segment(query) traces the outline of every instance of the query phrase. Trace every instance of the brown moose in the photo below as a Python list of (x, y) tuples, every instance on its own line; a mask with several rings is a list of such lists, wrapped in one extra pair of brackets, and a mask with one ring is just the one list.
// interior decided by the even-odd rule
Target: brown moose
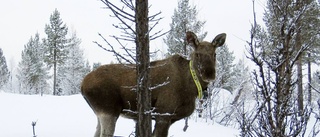
[[(97, 117), (98, 121), (95, 137), (113, 137), (116, 122), (120, 114), (125, 117), (135, 119), (137, 118), (136, 113), (137, 107), (135, 87), (136, 87), (136, 74), (135, 65), (119, 64), (110, 64), (101, 66), (87, 75), (82, 82), (81, 91), (83, 96), (93, 110)], [(153, 118), (155, 121), (155, 126), (153, 132), (153, 137), (167, 137), (170, 125), (174, 123), (174, 122), (191, 115), (195, 108), (195, 103), (198, 93), (196, 85), (190, 72), (189, 65), (190, 61), (179, 55), (174, 55), (166, 59), (155, 61), (150, 63), (150, 82), (152, 99), (151, 101), (153, 109)], [(205, 89), (210, 81), (215, 80), (215, 72), (216, 56), (215, 52), (216, 48), (224, 44), (226, 37), (225, 33), (220, 34), (215, 37), (211, 43), (205, 41), (199, 42), (196, 35), (192, 32), (187, 32), (186, 37), (188, 44), (193, 47), (194, 50), (191, 56), (192, 65), (199, 79), (201, 86)]]

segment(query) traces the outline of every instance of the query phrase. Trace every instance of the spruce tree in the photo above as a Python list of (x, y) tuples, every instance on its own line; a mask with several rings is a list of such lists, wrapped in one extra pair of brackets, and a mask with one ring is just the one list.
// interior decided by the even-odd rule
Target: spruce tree
[(89, 63), (84, 60), (84, 55), (83, 50), (80, 49), (80, 45), (81, 41), (78, 37), (77, 39), (76, 33), (73, 33), (69, 44), (67, 49), (65, 50), (68, 50), (67, 58), (65, 59), (64, 64), (61, 64), (58, 68), (57, 83), (57, 87), (59, 94), (69, 95), (74, 94), (80, 93), (80, 85), (83, 78), (88, 72), (89, 74), (90, 68)]
[(0, 71), (1, 69), (0, 74), (0, 89), (2, 89), (6, 83), (7, 83), (9, 79), (10, 73), (7, 66), (6, 59), (4, 56), (2, 49), (0, 47)]
[(37, 33), (34, 38), (32, 36), (26, 45), (24, 46), (24, 50), (22, 51), (21, 56), (22, 60), (19, 62), (18, 67), (18, 72), (17, 77), (19, 81), (19, 86), (20, 93), (27, 94), (40, 94), (45, 93), (49, 86), (50, 85), (46, 82), (49, 78), (48, 70), (44, 62), (44, 56), (43, 54), (44, 48), (40, 41), (39, 34)]
[(233, 69), (235, 65), (233, 63), (235, 56), (234, 56), (232, 51), (229, 50), (228, 46), (222, 46), (216, 50), (217, 58), (217, 65), (216, 70), (217, 68), (217, 74), (216, 78), (218, 79), (215, 81), (219, 83), (216, 83), (218, 87), (226, 89), (231, 92), (233, 91), (234, 87), (233, 87), (231, 79), (234, 74)]
[(168, 47), (168, 55), (179, 54), (187, 56), (189, 55), (191, 49), (187, 46), (187, 43), (185, 39), (185, 33), (188, 31), (193, 31), (198, 37), (201, 42), (204, 39), (207, 34), (207, 32), (201, 33), (202, 29), (205, 23), (205, 21), (198, 21), (197, 16), (198, 12), (196, 6), (190, 6), (189, 4), (189, 0), (179, 0), (178, 4), (178, 8), (174, 10), (174, 13), (172, 17), (172, 23), (170, 24), (170, 28), (171, 28), (168, 34), (164, 40), (164, 42)]
[(44, 43), (47, 49), (46, 52), (45, 60), (48, 66), (51, 67), (53, 66), (53, 95), (57, 94), (57, 69), (59, 65), (63, 64), (65, 59), (66, 59), (68, 52), (67, 48), (69, 41), (66, 37), (68, 30), (67, 26), (63, 22), (61, 18), (60, 19), (60, 14), (58, 10), (56, 8), (52, 15), (51, 13), (50, 20), (50, 24), (46, 24), (45, 27), (45, 34), (46, 32), (48, 38), (44, 39)]

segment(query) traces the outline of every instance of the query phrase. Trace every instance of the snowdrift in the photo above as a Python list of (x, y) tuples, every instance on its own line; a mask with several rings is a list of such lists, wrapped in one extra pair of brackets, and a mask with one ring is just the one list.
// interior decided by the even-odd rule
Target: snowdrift
[[(19, 95), (0, 92), (0, 137), (32, 137), (33, 135), (31, 122), (36, 122), (35, 131), (37, 137), (92, 137), (95, 131), (96, 123), (96, 117), (81, 95), (65, 96), (51, 96), (47, 95), (43, 96), (35, 95)], [(239, 135), (239, 130), (222, 126), (216, 123), (215, 124), (202, 122), (196, 122), (190, 118), (189, 123), (189, 129), (184, 133), (182, 130), (184, 126), (184, 120), (180, 120), (172, 125), (169, 132), (169, 137), (210, 137), (214, 136), (225, 137), (234, 137)], [(119, 118), (116, 128), (115, 135), (120, 136), (129, 136), (134, 130), (134, 122), (131, 120), (123, 118)]]

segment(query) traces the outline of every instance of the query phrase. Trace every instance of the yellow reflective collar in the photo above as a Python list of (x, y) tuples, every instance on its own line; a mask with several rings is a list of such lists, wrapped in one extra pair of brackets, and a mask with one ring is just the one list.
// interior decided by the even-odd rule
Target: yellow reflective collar
[(191, 75), (192, 75), (194, 82), (195, 83), (198, 90), (198, 98), (201, 99), (202, 99), (203, 95), (202, 91), (202, 87), (195, 71), (193, 67), (193, 63), (194, 62), (190, 61), (189, 66)]

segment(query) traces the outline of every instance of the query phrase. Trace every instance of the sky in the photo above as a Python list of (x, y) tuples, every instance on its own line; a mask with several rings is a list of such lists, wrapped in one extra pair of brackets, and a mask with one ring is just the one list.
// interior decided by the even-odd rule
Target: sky
[[(18, 63), (21, 58), (21, 53), (25, 45), (33, 35), (39, 33), (41, 38), (46, 37), (44, 30), (45, 24), (49, 24), (49, 19), (55, 8), (59, 11), (63, 22), (69, 27), (69, 31), (75, 31), (82, 42), (80, 46), (84, 50), (85, 56), (91, 63), (96, 62), (100, 62), (107, 65), (111, 60), (115, 60), (114, 56), (110, 53), (103, 50), (92, 42), (96, 41), (103, 45), (107, 46), (98, 35), (99, 32), (109, 41), (114, 41), (110, 36), (120, 32), (111, 26), (117, 22), (114, 18), (110, 17), (111, 12), (107, 10), (102, 2), (98, 0), (27, 0), (11, 0), (2, 2), (0, 6), (0, 46), (2, 49), (9, 65)], [(252, 0), (190, 0), (190, 4), (197, 6), (198, 12), (198, 19), (206, 22), (204, 29), (208, 34), (205, 40), (210, 41), (220, 33), (227, 33), (227, 38), (226, 43), (230, 50), (234, 52), (236, 59), (240, 59), (245, 58), (244, 54), (246, 42), (249, 38), (249, 32), (251, 24), (253, 21)], [(161, 11), (161, 17), (165, 17), (159, 24), (156, 29), (166, 31), (170, 29), (169, 25), (171, 21), (171, 17), (175, 8), (177, 8), (178, 0), (149, 0), (150, 10), (150, 15)], [(163, 41), (163, 37), (150, 42), (151, 50), (159, 49), (161, 55), (165, 53), (167, 48)], [(258, 19), (261, 19), (265, 5), (265, 0), (256, 0), (256, 8)]]

